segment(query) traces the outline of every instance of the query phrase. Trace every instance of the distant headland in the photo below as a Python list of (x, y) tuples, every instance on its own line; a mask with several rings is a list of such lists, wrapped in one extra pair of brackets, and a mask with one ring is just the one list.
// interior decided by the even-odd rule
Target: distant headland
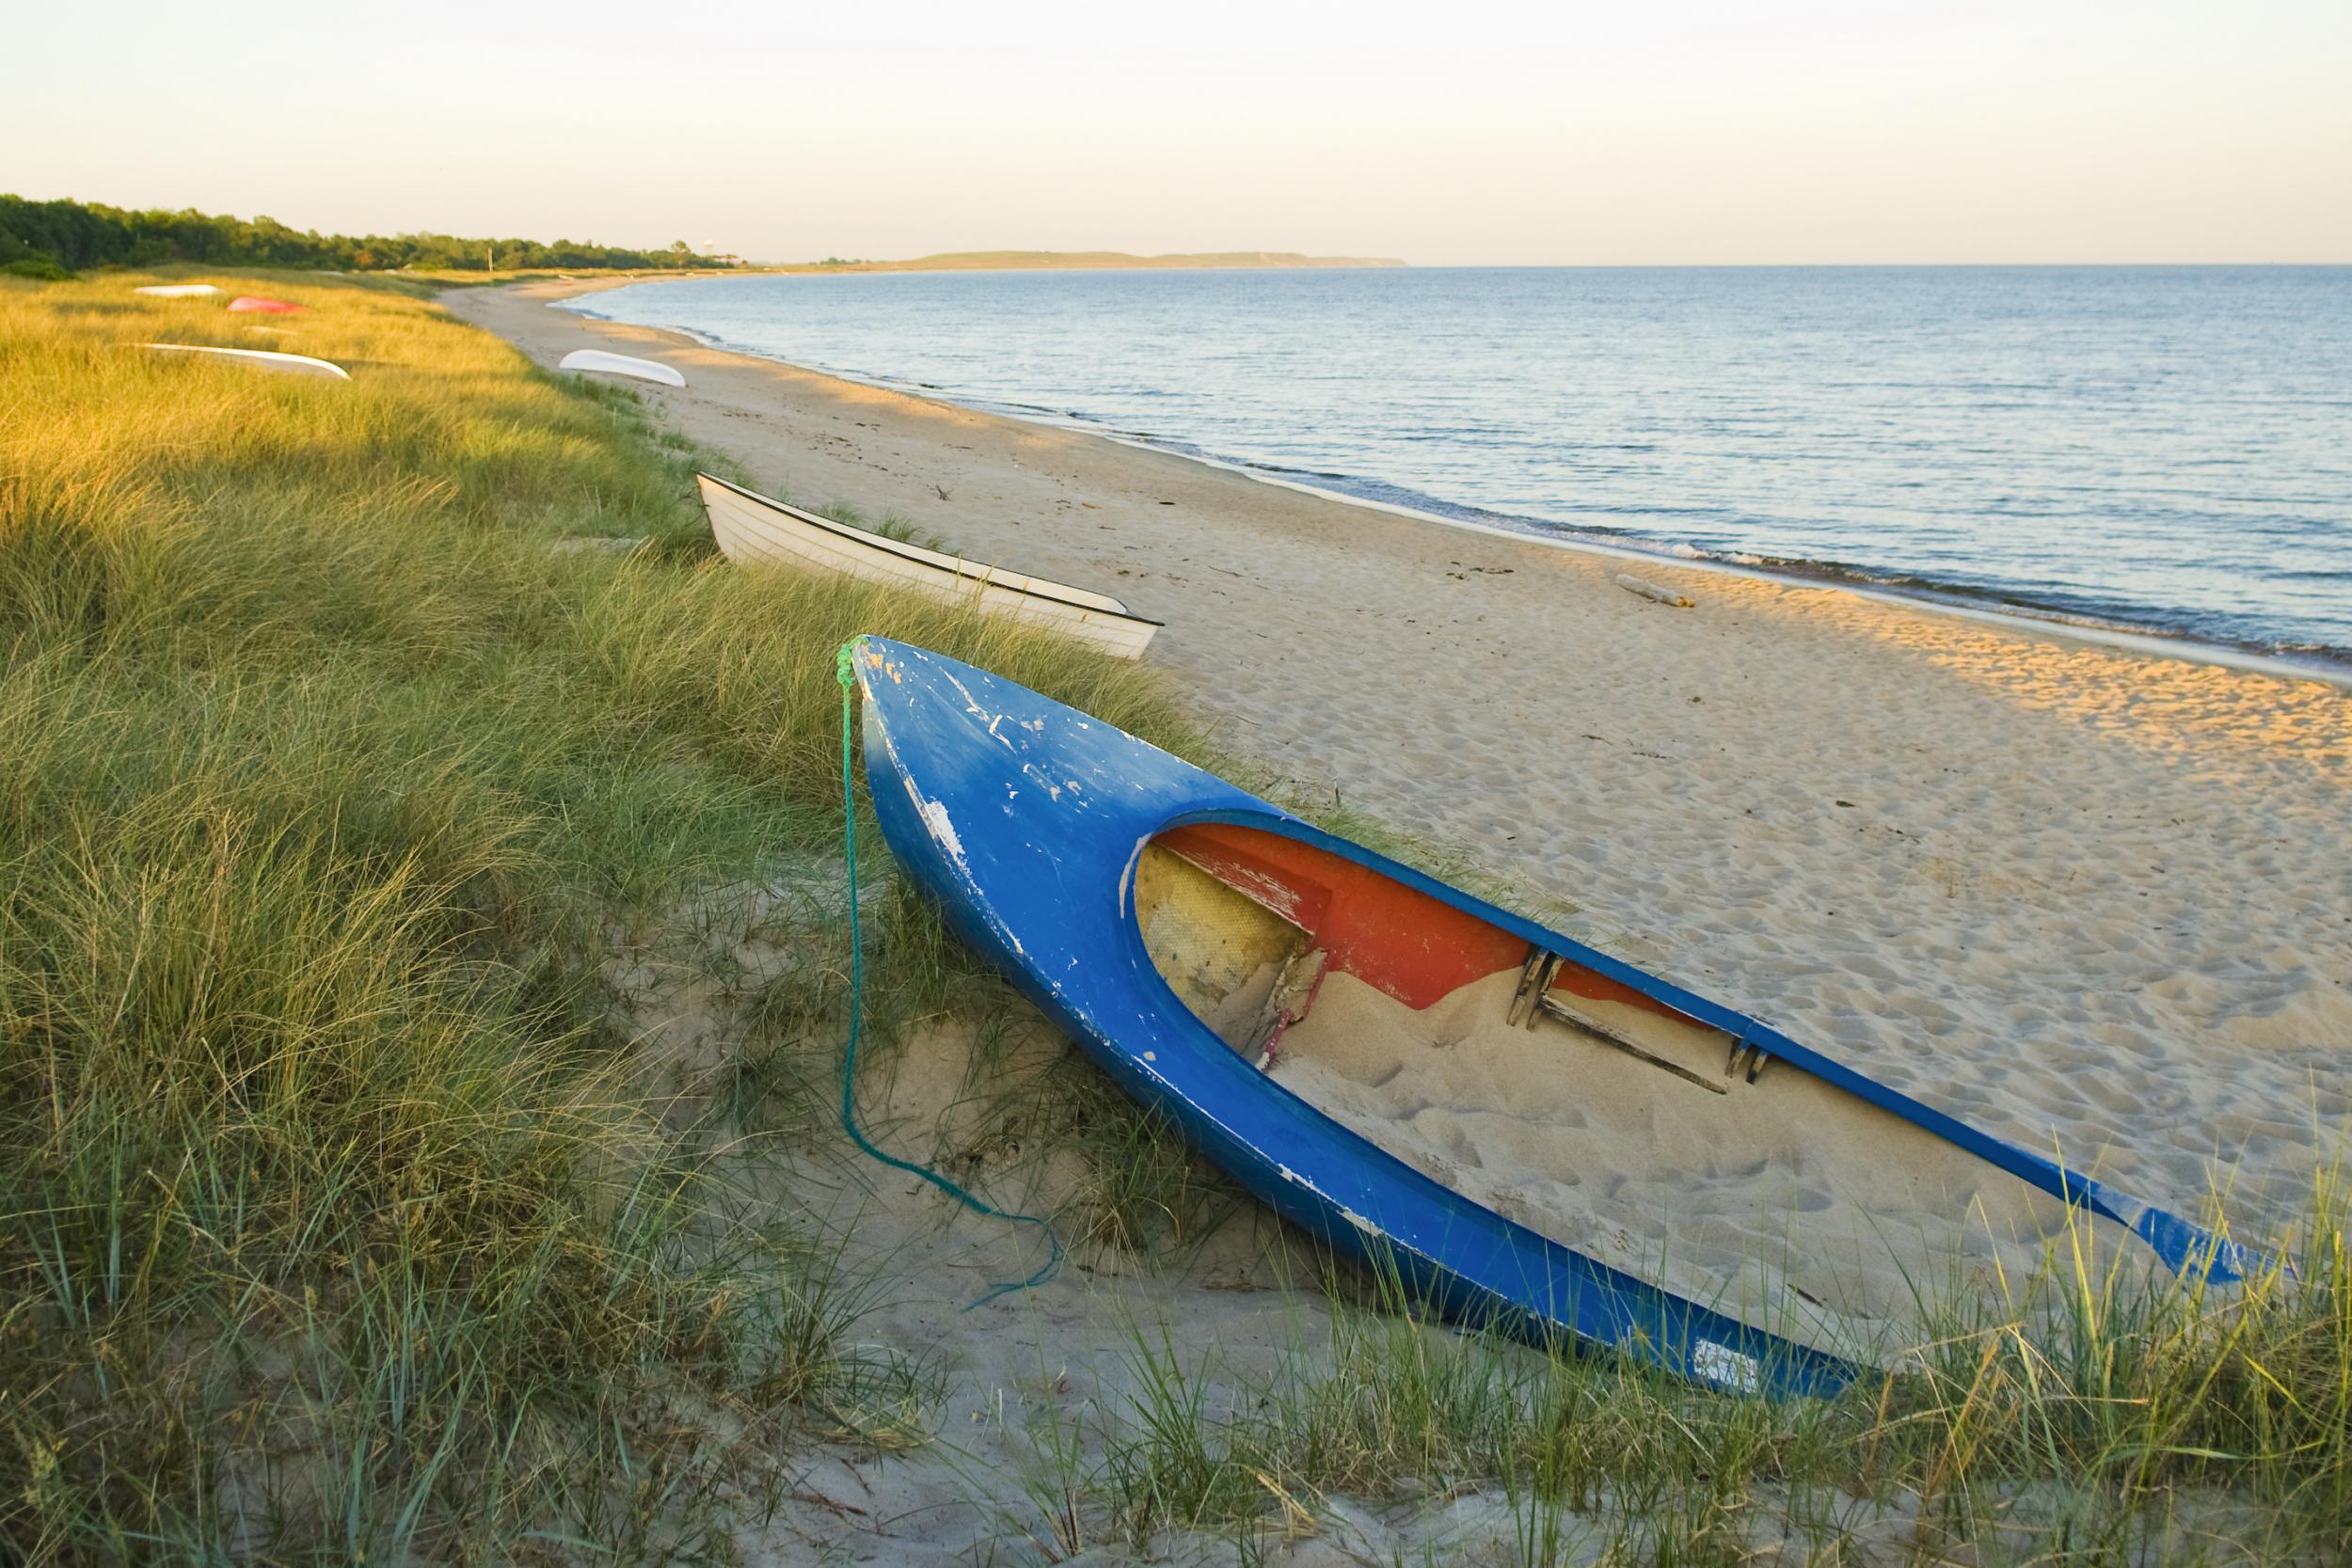
[(889, 261), (828, 258), (820, 261), (775, 264), (768, 270), (801, 271), (880, 272), (890, 271), (1271, 268), (1342, 267), (1403, 267), (1409, 264), (1398, 259), (1311, 256), (1299, 253), (1256, 251), (1165, 254), (1147, 256), (1113, 251), (986, 250), (941, 253), (908, 260)]
[(820, 261), (751, 263), (711, 246), (699, 252), (680, 239), (662, 248), (628, 248), (564, 239), (465, 238), (431, 232), (356, 236), (298, 230), (263, 215), (248, 219), (182, 210), (132, 210), (68, 199), (36, 200), (0, 193), (0, 274), (60, 279), (85, 268), (169, 264), (459, 276), (477, 273), (489, 282), (544, 273), (621, 275), (743, 270), (785, 273), (1184, 268), (1403, 267), (1404, 261), (1258, 251), (1136, 255), (1114, 251), (989, 250), (942, 253), (898, 261), (828, 257)]

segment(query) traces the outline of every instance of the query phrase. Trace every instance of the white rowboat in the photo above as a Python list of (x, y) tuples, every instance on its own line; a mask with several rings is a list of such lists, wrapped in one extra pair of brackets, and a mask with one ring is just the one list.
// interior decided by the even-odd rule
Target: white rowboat
[(164, 298), (201, 297), (221, 293), (216, 286), (206, 284), (186, 284), (183, 285), (152, 285), (136, 287), (134, 292), (138, 294)]
[(599, 350), (578, 350), (566, 355), (558, 367), (566, 371), (601, 372), (628, 376), (683, 388), (688, 384), (681, 373), (669, 366), (656, 361), (628, 356)]
[(334, 363), (313, 357), (277, 352), (198, 345), (149, 342), (138, 346), (165, 353), (221, 356), (249, 363), (258, 368), (288, 372), (349, 380), (348, 372)]
[(856, 529), (776, 500), (705, 473), (697, 476), (701, 497), (722, 552), (738, 564), (771, 563), (832, 572), (863, 580), (914, 587), (946, 599), (962, 600), (977, 595), (982, 610), (1029, 619), (1121, 658), (1139, 658), (1161, 624), (1135, 615), (1118, 599), (1053, 581), (987, 566)]

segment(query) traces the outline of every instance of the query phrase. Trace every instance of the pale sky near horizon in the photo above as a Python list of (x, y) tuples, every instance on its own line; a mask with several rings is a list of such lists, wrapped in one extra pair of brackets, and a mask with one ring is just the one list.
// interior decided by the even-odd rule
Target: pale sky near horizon
[(0, 192), (256, 214), (332, 232), (434, 230), (660, 245), (677, 238), (765, 260), (910, 256), (947, 249), (1299, 250), (1448, 263), (2352, 261), (2352, 0), (1883, 5), (1839, 0), (1585, 7), (984, 6), (801, 6), (711, 0), (412, 14), (264, 0), (73, 8), (0, 0), (13, 70), (0, 106)]

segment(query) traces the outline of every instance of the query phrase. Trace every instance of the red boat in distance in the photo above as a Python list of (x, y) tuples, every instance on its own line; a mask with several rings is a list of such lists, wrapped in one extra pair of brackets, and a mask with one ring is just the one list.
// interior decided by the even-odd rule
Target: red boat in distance
[(227, 306), (228, 312), (255, 312), (276, 314), (289, 314), (298, 312), (306, 309), (297, 304), (262, 296), (238, 296)]

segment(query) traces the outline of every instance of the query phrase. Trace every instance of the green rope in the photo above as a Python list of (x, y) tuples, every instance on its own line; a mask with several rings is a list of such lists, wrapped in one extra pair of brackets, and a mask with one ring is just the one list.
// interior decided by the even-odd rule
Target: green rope
[(1039, 1270), (1025, 1279), (998, 1284), (965, 1307), (966, 1312), (1009, 1292), (1040, 1286), (1056, 1275), (1063, 1251), (1055, 1228), (1046, 1218), (998, 1210), (954, 1181), (920, 1164), (893, 1156), (873, 1144), (858, 1127), (855, 1110), (856, 1067), (863, 1032), (863, 953), (856, 861), (857, 840), (853, 765), (855, 692), (854, 652), (862, 639), (852, 639), (838, 649), (835, 673), (842, 690), (842, 778), (844, 796), (844, 840), (847, 869), (851, 964), (849, 1035), (843, 1063), (840, 1117), (843, 1130), (863, 1152), (884, 1164), (913, 1174), (943, 1191), (975, 1212), (1041, 1228), (1050, 1243), (1050, 1257)]

